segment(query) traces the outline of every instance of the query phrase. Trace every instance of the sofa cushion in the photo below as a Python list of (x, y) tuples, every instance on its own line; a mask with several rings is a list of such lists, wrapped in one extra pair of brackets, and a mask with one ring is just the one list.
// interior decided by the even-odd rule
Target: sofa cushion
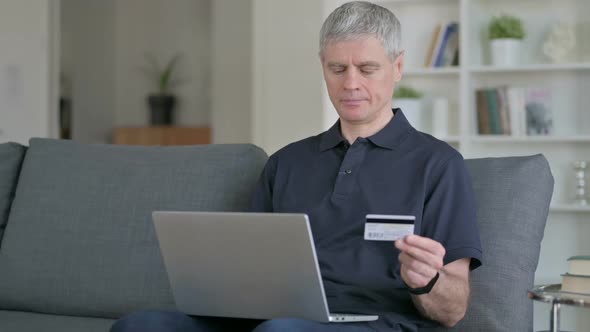
[(92, 318), (52, 315), (12, 311), (4, 311), (0, 310), (0, 331), (5, 332), (31, 332), (48, 331), (71, 332), (108, 332), (114, 320), (110, 319)]
[(26, 147), (16, 143), (2, 143), (0, 146), (0, 242), (1, 242), (6, 224), (15, 189), (23, 157), (26, 151)]
[(218, 211), (247, 210), (251, 192), (266, 160), (266, 153), (252, 145), (216, 145), (173, 147), (138, 147), (103, 145), (86, 145), (73, 142), (44, 139), (32, 139), (24, 161), (0, 256), (0, 309), (101, 317), (117, 317), (137, 309), (173, 307), (173, 300), (155, 236), (151, 216), (153, 210), (201, 210)]
[(527, 296), (527, 291), (533, 287), (534, 275), (538, 262), (541, 243), (543, 236), (553, 190), (554, 181), (547, 160), (541, 155), (527, 157), (486, 158), (466, 160), (466, 164), (472, 178), (477, 206), (477, 216), (483, 251), (483, 265), (471, 273), (471, 296), (469, 308), (465, 317), (452, 331), (533, 331), (533, 303)]

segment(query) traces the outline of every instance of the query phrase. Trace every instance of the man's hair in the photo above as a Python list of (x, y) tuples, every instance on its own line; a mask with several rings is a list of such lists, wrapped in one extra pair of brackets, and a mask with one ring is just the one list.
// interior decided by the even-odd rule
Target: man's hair
[(369, 36), (374, 36), (381, 42), (389, 58), (393, 61), (401, 53), (401, 26), (399, 21), (393, 13), (387, 9), (375, 4), (364, 1), (352, 1), (344, 4), (337, 8), (328, 16), (324, 22), (320, 32), (320, 56), (323, 55), (326, 45), (332, 41), (339, 41), (352, 40)]

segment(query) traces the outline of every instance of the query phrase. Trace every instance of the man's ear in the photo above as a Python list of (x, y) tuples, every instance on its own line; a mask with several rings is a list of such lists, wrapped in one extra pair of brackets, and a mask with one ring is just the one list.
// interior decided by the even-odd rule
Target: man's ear
[(396, 58), (393, 63), (394, 71), (394, 76), (395, 82), (399, 82), (402, 79), (404, 66), (404, 59), (405, 51), (401, 51), (399, 55)]

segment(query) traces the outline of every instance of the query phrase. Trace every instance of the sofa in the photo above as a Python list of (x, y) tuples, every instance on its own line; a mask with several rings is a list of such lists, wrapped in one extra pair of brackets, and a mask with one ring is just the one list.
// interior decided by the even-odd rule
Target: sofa
[[(249, 144), (166, 147), (139, 147), (104, 145), (88, 145), (70, 141), (33, 138), (26, 147), (15, 143), (0, 143), (0, 332), (67, 331), (106, 332), (118, 317), (139, 309), (172, 309), (174, 304), (151, 220), (153, 210), (181, 210), (238, 211), (247, 209), (250, 195), (267, 157), (260, 148)], [(525, 292), (532, 287), (553, 187), (553, 179), (547, 162), (542, 155), (535, 156), (474, 159), (466, 161), (475, 189), (478, 219), (484, 252), (484, 265), (473, 272), (471, 278), (472, 292), (468, 314), (453, 330), (458, 331), (532, 331), (532, 303)]]

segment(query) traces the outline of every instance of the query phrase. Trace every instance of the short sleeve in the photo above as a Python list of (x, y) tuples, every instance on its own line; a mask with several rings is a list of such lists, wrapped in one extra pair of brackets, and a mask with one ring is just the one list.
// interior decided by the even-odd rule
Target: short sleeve
[(451, 158), (435, 171), (430, 179), (423, 214), (422, 225), (422, 235), (433, 239), (441, 243), (447, 252), (444, 258), (444, 264), (463, 258), (471, 258), (470, 269), (474, 269), (482, 265), (482, 252), (478, 227), (476, 219), (476, 204), (471, 180), (463, 159), (458, 153)]
[(274, 179), (276, 171), (276, 156), (271, 156), (268, 160), (260, 176), (255, 189), (251, 198), (250, 211), (253, 212), (274, 212), (272, 195), (273, 191)]

